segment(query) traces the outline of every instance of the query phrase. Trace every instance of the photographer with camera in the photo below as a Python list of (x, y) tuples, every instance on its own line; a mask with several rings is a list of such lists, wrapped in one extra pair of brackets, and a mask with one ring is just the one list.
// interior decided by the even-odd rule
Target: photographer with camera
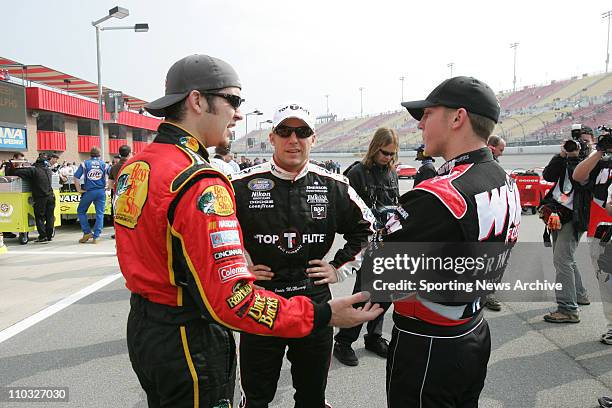
[(586, 290), (583, 286), (581, 276), (575, 261), (575, 252), (581, 238), (588, 227), (591, 194), (588, 187), (576, 182), (574, 176), (574, 171), (579, 164), (583, 160), (591, 153), (593, 141), (593, 132), (590, 127), (576, 124), (571, 129), (572, 138), (565, 141), (561, 147), (560, 153), (554, 156), (543, 171), (543, 178), (547, 181), (556, 183), (543, 200), (543, 204), (540, 208), (540, 214), (552, 236), (553, 260), (556, 272), (556, 282), (562, 284), (562, 289), (556, 292), (557, 310), (544, 316), (545, 321), (553, 323), (580, 323), (579, 310), (579, 305), (590, 305)]
[(612, 284), (610, 277), (611, 269), (602, 267), (600, 261), (606, 246), (609, 242), (612, 235), (612, 211), (609, 190), (612, 183), (612, 138), (612, 130), (605, 126), (599, 126), (596, 149), (592, 154), (578, 165), (574, 172), (574, 180), (591, 190), (593, 198), (590, 209), (590, 221), (587, 236), (590, 242), (591, 256), (598, 281), (604, 310), (604, 314), (608, 321), (607, 331), (601, 337), (601, 342), (608, 345), (612, 345)]

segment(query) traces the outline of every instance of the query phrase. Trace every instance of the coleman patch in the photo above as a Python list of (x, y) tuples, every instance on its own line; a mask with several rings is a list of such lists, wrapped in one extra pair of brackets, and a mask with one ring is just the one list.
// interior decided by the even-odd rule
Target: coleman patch
[(220, 280), (221, 278), (222, 283), (226, 283), (228, 281), (239, 278), (249, 277), (250, 273), (245, 262), (238, 262), (221, 267), (218, 269)]
[(249, 316), (258, 323), (272, 329), (275, 321), (278, 315), (279, 304), (279, 300), (276, 298), (262, 296), (256, 293), (254, 301), (248, 312), (248, 316)]
[(213, 185), (206, 188), (202, 194), (198, 199), (197, 206), (199, 210), (208, 215), (228, 216), (234, 213), (234, 209), (231, 196), (227, 188), (221, 185)]
[(117, 183), (116, 192), (113, 205), (114, 207), (114, 219), (116, 223), (132, 229), (136, 227), (137, 223), (147, 199), (150, 170), (149, 164), (143, 161), (137, 161), (125, 166), (117, 179)]
[(226, 302), (231, 309), (232, 309), (242, 303), (252, 293), (253, 289), (252, 285), (243, 282), (239, 282), (234, 286), (232, 295), (226, 299)]

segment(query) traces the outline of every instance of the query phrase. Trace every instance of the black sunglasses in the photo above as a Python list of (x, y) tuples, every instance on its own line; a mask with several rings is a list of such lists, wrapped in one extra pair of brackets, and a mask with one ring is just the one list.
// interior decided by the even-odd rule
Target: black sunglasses
[(395, 155), (395, 152), (391, 152), (383, 150), (384, 149), (379, 149), (380, 153), (384, 155), (384, 156), (391, 157)]
[(279, 125), (274, 129), (274, 133), (275, 133), (281, 137), (284, 138), (290, 137), (293, 132), (295, 132), (296, 136), (301, 139), (307, 138), (313, 135), (313, 131), (310, 127), (306, 126), (296, 127), (291, 127), (284, 125)]
[(238, 109), (245, 100), (239, 96), (225, 93), (220, 93), (203, 91), (202, 93), (209, 95), (217, 96), (225, 99), (234, 109)]

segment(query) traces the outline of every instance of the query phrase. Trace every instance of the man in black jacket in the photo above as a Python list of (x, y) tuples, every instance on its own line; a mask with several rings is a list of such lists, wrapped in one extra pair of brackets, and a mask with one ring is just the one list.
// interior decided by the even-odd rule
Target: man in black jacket
[(55, 202), (55, 196), (52, 187), (52, 172), (49, 166), (47, 155), (41, 154), (32, 167), (20, 168), (13, 169), (14, 174), (30, 182), (34, 204), (34, 212), (39, 236), (35, 242), (42, 243), (46, 243), (52, 241), (55, 218), (54, 216)]
[[(309, 162), (310, 149), (315, 140), (315, 121), (307, 108), (298, 103), (289, 103), (277, 108), (273, 118), (273, 129), (269, 136), (274, 152), (272, 161), (245, 169), (232, 177), (236, 198), (236, 213), (243, 231), (244, 243), (252, 262), (249, 268), (257, 278), (257, 284), (286, 298), (304, 295), (316, 302), (324, 302), (332, 299), (329, 284), (337, 282), (360, 268), (363, 252), (373, 231), (373, 216), (343, 175), (338, 175)], [(286, 348), (295, 390), (295, 407), (324, 407), (326, 385), (332, 350), (333, 331), (330, 327), (320, 329), (301, 339), (287, 339), (269, 336), (265, 337), (242, 333), (240, 340), (240, 372), (243, 395), (241, 406), (248, 408), (267, 407), (274, 397)], [(328, 262), (326, 256), (331, 249), (336, 233), (343, 234), (346, 243)]]
[(593, 136), (592, 128), (582, 126), (577, 129), (579, 132), (573, 140), (566, 141), (561, 147), (560, 153), (554, 156), (543, 172), (543, 178), (547, 181), (556, 183), (544, 199), (545, 205), (559, 215), (561, 223), (560, 229), (552, 231), (553, 247), (553, 261), (556, 272), (556, 282), (563, 284), (561, 290), (556, 291), (557, 310), (544, 316), (545, 321), (553, 323), (580, 323), (579, 310), (579, 305), (590, 305), (586, 290), (583, 285), (580, 273), (575, 260), (575, 253), (578, 243), (588, 227), (591, 196), (588, 188), (573, 180), (573, 174), (574, 170), (584, 157), (590, 153)]
[(437, 174), (436, 169), (433, 163), (434, 159), (425, 152), (425, 145), (423, 144), (417, 149), (416, 158), (417, 161), (421, 161), (421, 165), (418, 170), (414, 178), (414, 182), (413, 186), (416, 186), (423, 181), (435, 177)]

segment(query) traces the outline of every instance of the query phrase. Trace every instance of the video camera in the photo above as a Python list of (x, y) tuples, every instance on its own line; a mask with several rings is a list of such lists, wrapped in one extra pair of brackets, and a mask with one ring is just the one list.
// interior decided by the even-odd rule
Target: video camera
[(590, 127), (579, 124), (573, 124), (571, 130), (571, 135), (572, 139), (569, 139), (564, 142), (563, 147), (566, 152), (571, 153), (580, 150), (579, 157), (583, 159), (588, 156), (589, 152), (589, 142), (582, 140), (581, 135), (584, 134), (588, 134), (593, 135), (593, 131)]
[(612, 151), (612, 129), (606, 126), (602, 125), (597, 128), (599, 135), (597, 139), (596, 150), (605, 152), (608, 151)]

